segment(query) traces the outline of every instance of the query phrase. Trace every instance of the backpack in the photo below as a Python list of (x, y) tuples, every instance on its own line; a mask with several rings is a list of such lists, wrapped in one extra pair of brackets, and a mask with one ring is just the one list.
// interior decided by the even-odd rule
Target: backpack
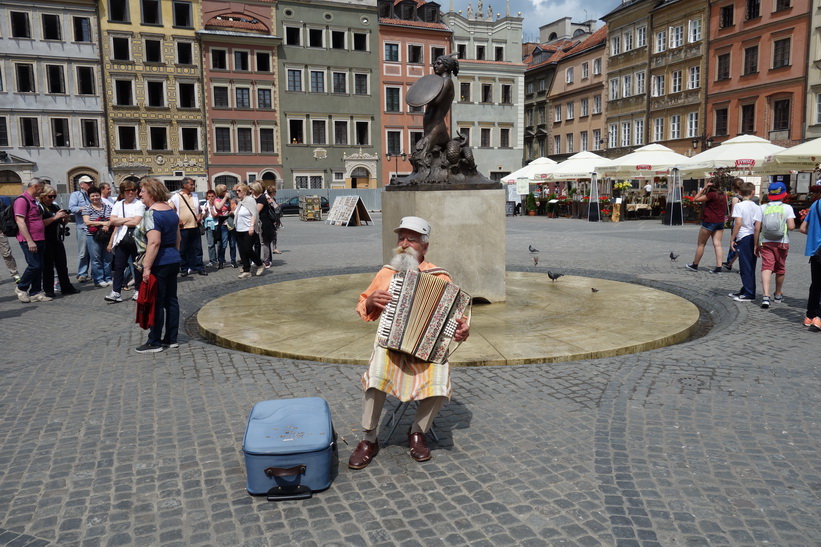
[(10, 205), (6, 206), (0, 210), (0, 230), (8, 237), (17, 237), (19, 230), (14, 212), (14, 202), (23, 196), (16, 196)]
[(771, 240), (781, 240), (787, 232), (787, 215), (782, 204), (777, 205), (767, 205), (763, 212), (761, 228), (761, 234), (764, 239)]

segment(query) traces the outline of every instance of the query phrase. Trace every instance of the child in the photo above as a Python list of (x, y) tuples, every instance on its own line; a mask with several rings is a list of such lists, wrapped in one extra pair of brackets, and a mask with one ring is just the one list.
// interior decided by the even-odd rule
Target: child
[[(789, 239), (788, 232), (795, 229), (795, 214), (792, 207), (781, 202), (787, 195), (786, 186), (781, 182), (774, 182), (769, 185), (768, 192), (768, 202), (760, 206), (762, 219), (755, 227), (756, 255), (761, 257), (762, 262), (761, 273), (762, 288), (763, 294), (760, 308), (766, 309), (770, 307), (770, 282), (772, 274), (776, 276), (774, 300), (779, 303), (783, 301), (782, 288), (785, 276), (785, 263), (789, 248)], [(776, 237), (775, 233), (768, 233), (769, 219), (773, 219), (771, 224), (777, 224), (781, 237)]]
[(741, 290), (736, 293), (730, 293), (729, 296), (738, 302), (750, 302), (755, 300), (756, 285), (755, 278), (756, 255), (755, 250), (755, 233), (760, 224), (762, 217), (761, 208), (751, 201), (751, 197), (755, 190), (755, 185), (749, 182), (741, 184), (740, 192), (742, 201), (735, 205), (732, 212), (734, 220), (730, 246), (738, 255), (739, 266), (742, 284)]

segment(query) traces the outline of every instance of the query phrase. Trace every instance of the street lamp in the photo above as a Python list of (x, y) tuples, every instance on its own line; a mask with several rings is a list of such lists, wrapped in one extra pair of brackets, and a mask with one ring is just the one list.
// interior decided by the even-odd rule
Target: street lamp
[(386, 158), (389, 162), (393, 158), (395, 161), (395, 175), (393, 176), (398, 176), (398, 163), (400, 156), (403, 162), (407, 159), (407, 154), (403, 152), (398, 152), (392, 155), (391, 152), (386, 152)]
[(713, 143), (712, 137), (708, 136), (707, 137), (703, 136), (697, 136), (692, 139), (692, 143), (693, 149), (697, 149), (700, 143), (702, 143), (702, 149), (705, 145), (709, 150)]

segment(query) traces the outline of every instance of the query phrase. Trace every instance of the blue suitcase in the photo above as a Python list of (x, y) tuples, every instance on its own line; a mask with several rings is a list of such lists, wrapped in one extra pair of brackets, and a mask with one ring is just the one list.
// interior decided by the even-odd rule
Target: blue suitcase
[(253, 495), (267, 495), (270, 501), (310, 498), (313, 492), (327, 489), (331, 482), (331, 473), (335, 451), (334, 435), (329, 407), (324, 399), (317, 397), (263, 401), (255, 404), (249, 417), (243, 444), (247, 476), (247, 491)]

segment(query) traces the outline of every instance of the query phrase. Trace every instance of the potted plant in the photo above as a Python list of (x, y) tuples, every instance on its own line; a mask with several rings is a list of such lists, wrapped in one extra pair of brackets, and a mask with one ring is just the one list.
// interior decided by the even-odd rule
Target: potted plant
[(525, 206), (529, 216), (535, 216), (537, 207), (536, 200), (532, 191), (526, 196), (526, 202)]
[(556, 193), (551, 193), (547, 195), (546, 212), (548, 218), (556, 218), (556, 203), (551, 203), (552, 200), (558, 200)]

